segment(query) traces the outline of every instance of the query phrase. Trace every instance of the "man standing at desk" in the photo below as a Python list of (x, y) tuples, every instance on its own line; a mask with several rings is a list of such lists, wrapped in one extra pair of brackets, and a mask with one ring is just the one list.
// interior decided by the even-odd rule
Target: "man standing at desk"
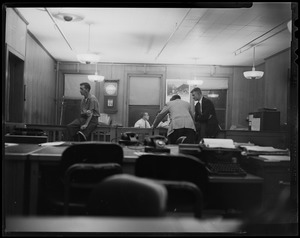
[(153, 123), (153, 128), (156, 128), (161, 120), (169, 113), (170, 121), (167, 134), (168, 138), (170, 144), (175, 144), (180, 137), (185, 136), (186, 138), (183, 143), (194, 143), (195, 137), (195, 129), (191, 107), (189, 103), (181, 99), (180, 95), (173, 95), (168, 103), (164, 107), (157, 115)]
[(70, 140), (76, 140), (76, 135), (80, 137), (80, 141), (86, 141), (87, 139), (95, 128), (97, 127), (98, 123), (98, 117), (100, 116), (99, 109), (99, 103), (97, 98), (93, 95), (90, 92), (91, 87), (89, 83), (84, 82), (80, 84), (80, 94), (84, 96), (84, 97), (81, 102), (80, 115), (80, 117), (76, 119), (69, 124), (68, 123), (67, 128), (69, 139)]
[(200, 88), (196, 87), (191, 92), (194, 101), (198, 101), (196, 105), (195, 106), (195, 125), (197, 133), (197, 136), (196, 143), (199, 143), (202, 138), (215, 138), (217, 135), (219, 131), (219, 126), (218, 121), (216, 115), (215, 108), (212, 102), (208, 99), (203, 96)]

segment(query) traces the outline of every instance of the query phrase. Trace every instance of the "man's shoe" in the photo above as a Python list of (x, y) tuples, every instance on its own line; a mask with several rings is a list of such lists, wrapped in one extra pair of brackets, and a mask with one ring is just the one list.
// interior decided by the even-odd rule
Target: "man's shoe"
[(77, 132), (79, 141), (87, 141), (86, 136), (80, 131)]

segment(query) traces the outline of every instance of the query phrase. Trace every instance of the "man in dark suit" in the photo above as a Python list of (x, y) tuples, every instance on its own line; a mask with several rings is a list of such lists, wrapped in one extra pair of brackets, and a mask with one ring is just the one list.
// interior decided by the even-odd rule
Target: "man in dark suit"
[(199, 143), (202, 138), (215, 138), (217, 135), (219, 131), (219, 126), (218, 121), (216, 115), (215, 108), (212, 102), (208, 98), (204, 97), (203, 98), (202, 92), (200, 88), (196, 87), (191, 92), (194, 101), (198, 101), (196, 105), (195, 106), (195, 125), (197, 133), (197, 136), (196, 143)]

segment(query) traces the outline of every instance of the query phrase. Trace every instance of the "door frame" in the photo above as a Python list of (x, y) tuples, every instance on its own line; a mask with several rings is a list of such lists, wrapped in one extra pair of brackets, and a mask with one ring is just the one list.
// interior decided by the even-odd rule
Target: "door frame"
[(165, 89), (165, 85), (163, 76), (162, 72), (160, 75), (160, 73), (142, 74), (128, 73), (127, 76), (127, 82), (125, 88), (125, 94), (124, 92), (125, 99), (123, 103), (123, 108), (125, 108), (124, 115), (124, 121), (126, 126), (128, 126), (129, 117), (128, 119), (129, 114), (129, 97), (130, 93), (129, 90), (130, 78), (133, 77), (142, 77), (147, 78), (145, 77), (154, 78), (159, 78), (160, 80), (160, 90), (159, 92), (160, 98), (159, 100), (160, 108), (162, 108), (165, 98), (164, 100), (165, 94), (164, 96)]
[[(23, 78), (22, 76), (23, 82), (23, 90), (25, 90), (25, 81), (24, 77), (25, 73), (25, 57), (15, 50), (10, 46), (6, 43), (5, 44), (5, 80), (2, 81), (2, 100), (2, 109), (5, 113), (5, 121), (9, 121), (9, 107), (10, 87), (10, 74), (9, 55), (10, 53), (24, 62), (23, 71)], [(25, 102), (23, 103), (22, 122), (24, 122), (25, 106)], [(23, 91), (24, 95), (27, 92)], [(22, 96), (25, 97), (25, 95)]]

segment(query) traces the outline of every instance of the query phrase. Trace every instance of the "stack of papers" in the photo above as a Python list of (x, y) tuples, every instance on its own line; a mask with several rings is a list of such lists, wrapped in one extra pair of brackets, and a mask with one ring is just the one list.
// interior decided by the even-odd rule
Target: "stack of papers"
[(111, 120), (110, 116), (107, 115), (109, 114), (101, 113), (100, 112), (100, 117), (98, 117), (98, 121), (101, 125), (101, 123), (106, 125), (110, 125)]
[(279, 149), (273, 148), (275, 147), (265, 146), (250, 146), (242, 145), (240, 146), (247, 154), (268, 155), (289, 155), (289, 151), (287, 150)]
[(290, 156), (280, 155), (259, 155), (259, 157), (263, 159), (266, 162), (275, 162), (286, 161), (290, 161)]
[(202, 146), (203, 145), (208, 148), (227, 148), (234, 149), (236, 148), (232, 139), (215, 139), (207, 138), (203, 138), (202, 142)]
[(56, 142), (48, 142), (39, 144), (39, 146), (59, 146), (64, 144), (65, 143), (67, 142), (63, 141), (58, 141)]

